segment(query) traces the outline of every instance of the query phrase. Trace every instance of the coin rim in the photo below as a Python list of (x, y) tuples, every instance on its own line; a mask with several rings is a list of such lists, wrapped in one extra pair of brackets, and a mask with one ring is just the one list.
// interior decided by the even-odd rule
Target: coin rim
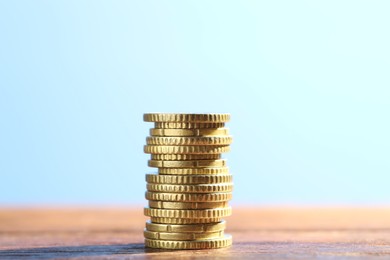
[(151, 128), (149, 131), (150, 136), (163, 137), (190, 137), (211, 136), (225, 136), (229, 135), (229, 129), (224, 127), (220, 128), (197, 128), (193, 129), (167, 128)]
[[(211, 229), (212, 231), (216, 231), (225, 230), (226, 228), (226, 222), (225, 220), (215, 223), (192, 224), (168, 224), (154, 223), (150, 220), (145, 221), (145, 228), (150, 231), (159, 232), (168, 232), (166, 233), (173, 232), (181, 233), (190, 232), (196, 233), (199, 232), (207, 232)], [(212, 228), (216, 228), (215, 230)]]
[(149, 154), (219, 154), (226, 153), (230, 151), (230, 146), (228, 145), (208, 145), (204, 146), (200, 145), (144, 145), (144, 153)]
[(196, 160), (178, 161), (156, 160), (148, 160), (148, 165), (149, 167), (160, 168), (201, 168), (214, 167), (212, 168), (219, 167), (223, 167), (227, 165), (227, 159), (217, 159), (215, 160)]
[(153, 223), (170, 224), (178, 224), (182, 225), (191, 224), (198, 224), (215, 223), (220, 222), (224, 219), (222, 217), (212, 218), (203, 218), (197, 219), (183, 218), (179, 218), (159, 217), (150, 217), (150, 219)]
[(150, 136), (146, 137), (146, 145), (165, 146), (224, 146), (231, 145), (233, 141), (233, 138), (230, 134), (225, 136), (211, 136), (189, 137), (166, 136)]
[[(224, 236), (224, 230), (209, 232), (168, 232), (150, 231), (146, 229), (144, 229), (144, 238), (160, 240), (184, 241), (192, 241), (214, 239), (219, 238)], [(160, 237), (157, 238), (152, 238), (157, 235), (158, 236)], [(153, 237), (147, 237), (148, 234)], [(164, 236), (169, 236), (165, 238), (164, 237)]]
[(155, 192), (170, 193), (207, 193), (232, 192), (234, 186), (233, 182), (228, 182), (230, 183), (207, 184), (182, 185), (176, 184), (163, 184), (151, 183), (147, 183), (146, 187), (147, 191)]
[(206, 129), (204, 128), (210, 129), (214, 129), (221, 128), (225, 127), (225, 123), (211, 123), (205, 122), (207, 123), (201, 122), (155, 122), (154, 124), (154, 128), (159, 129)]
[(153, 160), (158, 160), (171, 161), (169, 160), (178, 161), (199, 160), (215, 160), (222, 159), (222, 155), (220, 154), (214, 153), (216, 154), (150, 154), (150, 158)]
[(172, 250), (182, 250), (205, 249), (211, 249), (224, 248), (228, 247), (232, 245), (233, 241), (232, 235), (224, 233), (224, 237), (220, 238), (207, 240), (185, 241), (160, 240), (146, 239), (144, 241), (145, 246), (149, 248), (171, 249)]
[[(206, 209), (225, 208), (229, 206), (229, 205), (228, 201), (224, 201), (212, 202), (209, 201), (205, 202), (191, 202), (171, 201), (167, 201), (149, 200), (148, 203), (148, 207), (150, 208), (165, 209), (200, 209), (198, 210)], [(163, 204), (169, 204), (167, 205), (163, 206), (165, 205)], [(211, 206), (214, 204), (216, 206)], [(162, 204), (163, 205), (158, 205), (158, 204)]]
[(230, 173), (229, 167), (225, 166), (226, 167), (217, 167), (197, 168), (169, 168), (159, 167), (158, 172), (158, 174), (163, 175), (203, 175), (208, 174), (213, 175), (226, 174)]
[(145, 180), (147, 183), (164, 184), (180, 185), (203, 184), (212, 184), (229, 183), (233, 183), (233, 174), (224, 174), (212, 175), (208, 174), (190, 175), (170, 175), (154, 174), (150, 173), (145, 175)]
[[(176, 202), (206, 202), (208, 201), (213, 202), (230, 201), (233, 197), (233, 196), (232, 192), (209, 193), (179, 193), (157, 192), (152, 192), (146, 191), (145, 194), (145, 199), (150, 200), (160, 200)], [(218, 199), (215, 199), (219, 197), (223, 197)], [(176, 196), (175, 200), (172, 199)], [(154, 195), (156, 194), (162, 194), (160, 195)], [(153, 199), (148, 199), (151, 198)]]
[(144, 216), (155, 217), (175, 218), (186, 219), (193, 219), (216, 218), (221, 218), (229, 216), (232, 214), (232, 208), (233, 207), (229, 206), (224, 208), (208, 209), (159, 209), (144, 207)]
[(205, 122), (220, 123), (224, 123), (230, 121), (231, 114), (227, 113), (158, 113), (153, 112), (151, 113), (144, 113), (143, 118), (144, 122)]

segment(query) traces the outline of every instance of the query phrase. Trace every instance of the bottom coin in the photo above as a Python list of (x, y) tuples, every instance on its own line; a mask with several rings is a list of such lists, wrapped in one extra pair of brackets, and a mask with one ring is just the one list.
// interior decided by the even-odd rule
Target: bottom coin
[(164, 240), (183, 241), (192, 241), (196, 240), (213, 239), (220, 238), (224, 236), (224, 232), (223, 230), (211, 232), (194, 233), (194, 232), (177, 233), (157, 232), (146, 230), (144, 230), (144, 237), (150, 239)]
[(171, 249), (213, 249), (227, 247), (232, 245), (232, 236), (225, 233), (224, 237), (215, 239), (210, 239), (190, 241), (175, 241), (167, 240), (145, 239), (145, 246), (150, 248)]

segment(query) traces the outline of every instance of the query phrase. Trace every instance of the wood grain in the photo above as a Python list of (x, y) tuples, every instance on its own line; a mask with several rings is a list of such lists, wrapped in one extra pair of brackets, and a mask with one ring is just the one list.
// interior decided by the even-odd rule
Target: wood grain
[(17, 209), (5, 208), (0, 210), (0, 259), (9, 259), (32, 258), (39, 259), (64, 258), (100, 258), (108, 259), (127, 258), (132, 259), (189, 258), (194, 259), (213, 258), (294, 259), (346, 259), (350, 258), (369, 259), (390, 259), (390, 208), (278, 208), (234, 207), (234, 213), (232, 217), (227, 218), (227, 232), (233, 235), (234, 246), (225, 249), (211, 250), (172, 251), (145, 249), (143, 243), (143, 233), (144, 223), (147, 218), (143, 216), (143, 208), (140, 206), (135, 208), (28, 208)]

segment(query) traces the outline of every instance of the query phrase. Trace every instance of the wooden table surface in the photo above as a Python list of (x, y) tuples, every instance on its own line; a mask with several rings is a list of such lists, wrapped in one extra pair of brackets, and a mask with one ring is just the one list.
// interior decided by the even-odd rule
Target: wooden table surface
[(133, 208), (48, 208), (0, 209), (0, 259), (10, 259), (31, 258), (40, 259), (63, 258), (151, 259), (194, 258), (287, 259), (373, 259), (390, 259), (390, 208), (280, 208), (234, 207), (233, 216), (226, 218), (228, 226), (226, 232), (233, 234), (233, 246), (225, 249), (211, 250), (190, 250), (170, 251), (144, 248), (143, 239), (144, 218), (141, 206)]

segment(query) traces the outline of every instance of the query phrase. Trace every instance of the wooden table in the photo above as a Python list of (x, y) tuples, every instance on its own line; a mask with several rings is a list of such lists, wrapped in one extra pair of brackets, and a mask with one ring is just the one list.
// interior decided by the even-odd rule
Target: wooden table
[(62, 258), (95, 258), (114, 259), (119, 258), (162, 259), (183, 258), (230, 258), (241, 259), (245, 258), (262, 259), (324, 259), (367, 258), (390, 259), (390, 208), (280, 208), (234, 207), (234, 216), (227, 218), (228, 226), (227, 233), (233, 234), (233, 246), (225, 249), (211, 250), (168, 251), (166, 250), (144, 249), (142, 232), (146, 218), (142, 212), (142, 206), (133, 208), (48, 208), (0, 209), (0, 259), (9, 259), (32, 258), (39, 259)]

